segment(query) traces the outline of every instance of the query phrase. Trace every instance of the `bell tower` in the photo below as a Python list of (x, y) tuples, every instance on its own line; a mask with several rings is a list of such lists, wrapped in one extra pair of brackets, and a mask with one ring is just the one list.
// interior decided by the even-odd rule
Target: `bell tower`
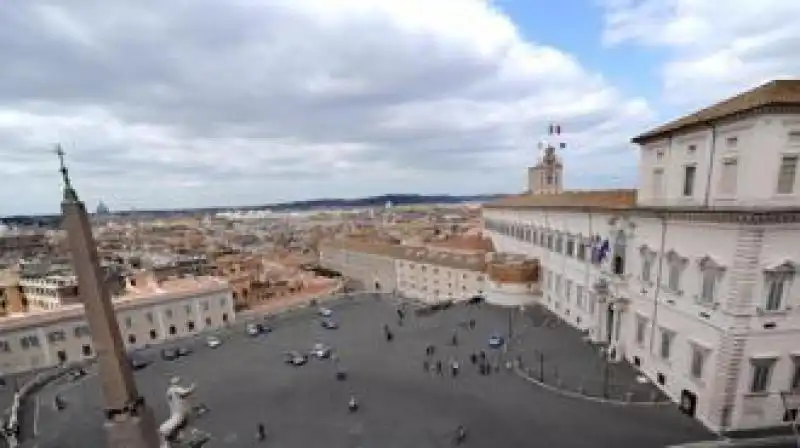
[[(566, 142), (560, 141), (561, 125), (551, 124), (548, 129), (548, 135), (549, 139), (541, 141), (538, 146), (543, 153), (535, 166), (528, 168), (528, 192), (531, 194), (560, 194), (563, 190), (563, 165), (556, 153), (556, 145), (560, 149), (566, 149)], [(549, 140), (557, 140), (553, 143)]]

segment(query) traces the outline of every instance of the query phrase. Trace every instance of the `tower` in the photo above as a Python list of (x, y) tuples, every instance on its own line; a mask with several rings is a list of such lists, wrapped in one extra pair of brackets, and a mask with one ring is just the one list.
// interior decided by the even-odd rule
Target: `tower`
[[(557, 194), (563, 192), (563, 165), (560, 159), (556, 154), (556, 145), (561, 149), (566, 148), (566, 143), (562, 141), (553, 143), (546, 140), (539, 143), (539, 148), (544, 150), (543, 154), (536, 165), (528, 168), (528, 191), (532, 194)], [(548, 134), (551, 139), (560, 140), (561, 126), (552, 124), (548, 127)]]
[(98, 258), (96, 246), (84, 203), (80, 201), (70, 181), (64, 161), (64, 153), (60, 145), (56, 147), (64, 186), (61, 206), (63, 223), (66, 230), (74, 269), (78, 280), (79, 293), (85, 309), (85, 314), (97, 355), (105, 405), (104, 412), (108, 446), (116, 448), (157, 448), (159, 444), (153, 413), (138, 392), (129, 361), (126, 354), (108, 290), (104, 281)]

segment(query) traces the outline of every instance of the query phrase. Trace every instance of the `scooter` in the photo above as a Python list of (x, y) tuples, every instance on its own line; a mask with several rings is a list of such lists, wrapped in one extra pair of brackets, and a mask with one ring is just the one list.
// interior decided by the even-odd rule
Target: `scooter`
[(354, 412), (358, 410), (359, 406), (359, 405), (355, 397), (351, 397), (349, 401), (348, 405), (350, 412)]

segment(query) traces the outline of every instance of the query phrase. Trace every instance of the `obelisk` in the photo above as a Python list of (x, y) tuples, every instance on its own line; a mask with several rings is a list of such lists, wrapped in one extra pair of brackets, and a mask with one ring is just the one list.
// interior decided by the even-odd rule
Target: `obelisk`
[(112, 303), (98, 260), (97, 250), (85, 205), (79, 199), (70, 181), (67, 168), (64, 163), (64, 153), (60, 145), (55, 149), (60, 161), (60, 169), (64, 183), (63, 190), (62, 211), (63, 225), (67, 232), (73, 267), (77, 277), (79, 295), (84, 305), (86, 318), (97, 357), (105, 404), (104, 415), (109, 448), (158, 448), (159, 444), (153, 413), (138, 392), (130, 364), (128, 360)]

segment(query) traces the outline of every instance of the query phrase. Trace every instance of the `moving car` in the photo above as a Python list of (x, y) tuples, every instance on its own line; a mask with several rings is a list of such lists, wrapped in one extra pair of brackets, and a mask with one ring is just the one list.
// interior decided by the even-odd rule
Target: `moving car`
[(489, 347), (494, 348), (498, 348), (503, 346), (505, 341), (504, 340), (503, 336), (495, 334), (489, 337), (488, 342)]
[(333, 330), (338, 328), (338, 324), (334, 321), (330, 319), (323, 319), (320, 324), (324, 329)]
[(248, 335), (252, 336), (256, 336), (262, 333), (263, 332), (263, 328), (261, 324), (248, 324), (246, 327), (246, 331)]
[(295, 366), (300, 366), (305, 365), (308, 359), (307, 356), (300, 353), (296, 351), (290, 351), (285, 354), (285, 363)]
[(333, 315), (333, 311), (331, 309), (327, 308), (320, 308), (319, 311), (320, 316), (325, 317), (329, 317)]
[(325, 359), (331, 356), (332, 351), (330, 347), (322, 343), (316, 343), (312, 349), (310, 353), (319, 359)]
[(211, 348), (217, 348), (222, 345), (222, 343), (221, 339), (215, 336), (209, 336), (206, 340), (206, 345)]
[(150, 361), (144, 357), (136, 353), (128, 353), (127, 357), (132, 369), (137, 370), (143, 369), (149, 365)]

